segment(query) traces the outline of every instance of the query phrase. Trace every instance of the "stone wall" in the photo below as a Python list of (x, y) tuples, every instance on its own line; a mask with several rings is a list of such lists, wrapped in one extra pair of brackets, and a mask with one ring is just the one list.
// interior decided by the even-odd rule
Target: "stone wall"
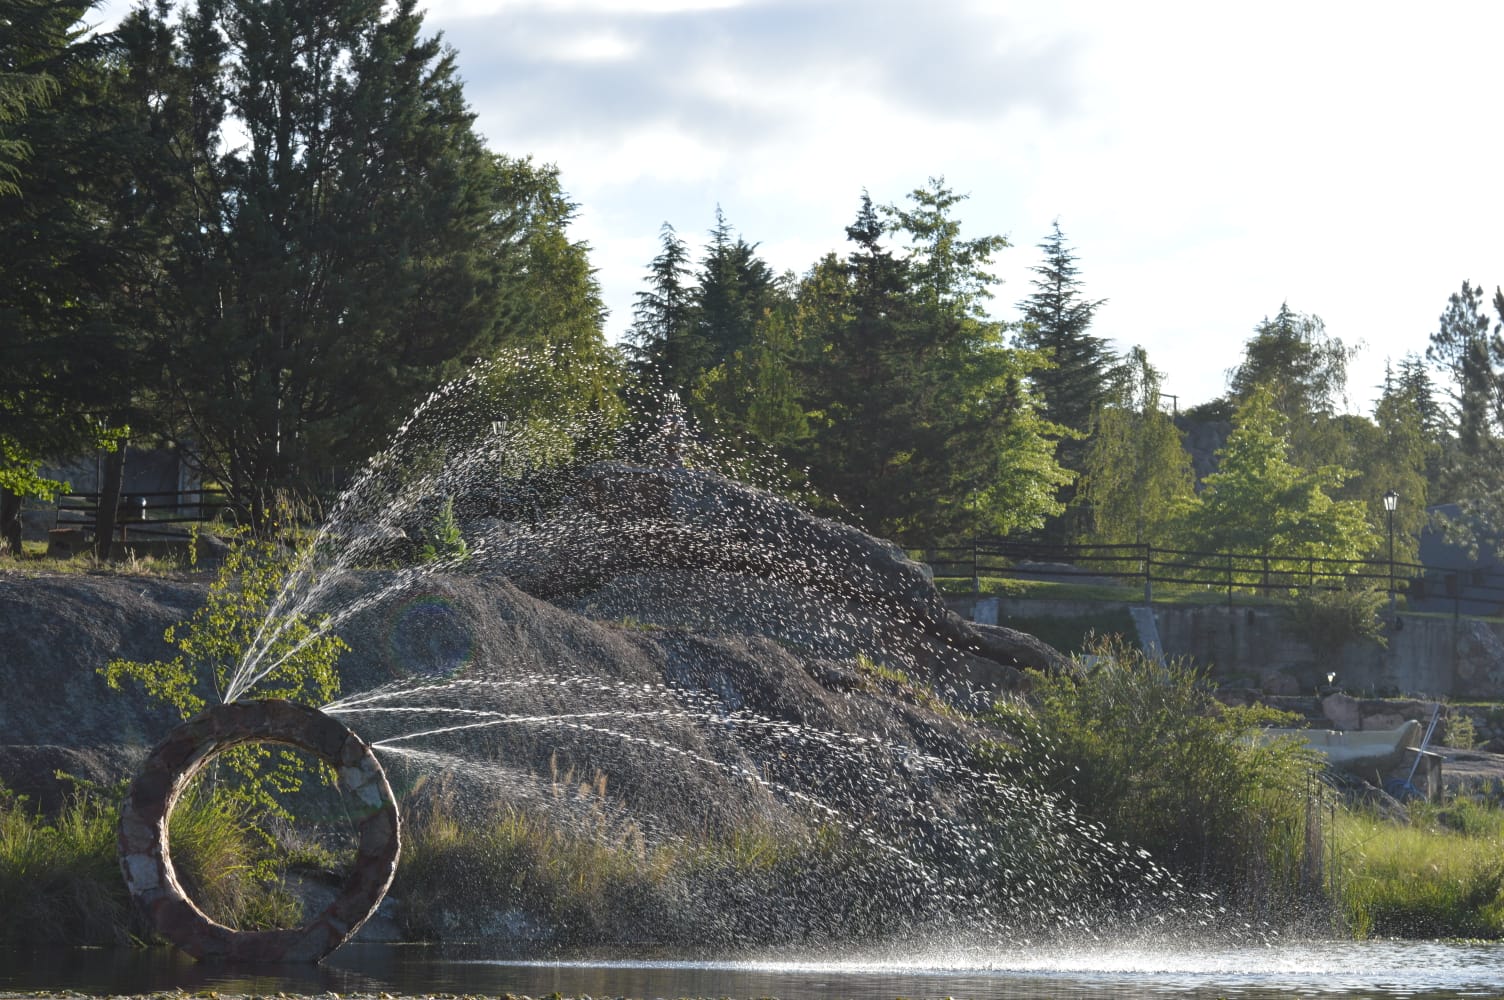
[[(1392, 696), (1404, 694), (1456, 700), (1504, 699), (1504, 624), (1477, 619), (1400, 614), (1397, 625), (1386, 632), (1387, 646), (1372, 642), (1350, 642), (1337, 656), (1323, 661), (1309, 646), (1294, 637), (1284, 608), (1154, 605), (1154, 616), (1162, 647), (1171, 658), (1185, 658), (1209, 669), (1223, 682), (1284, 695), (1314, 694), (1333, 673), (1335, 686), (1359, 693)], [(958, 600), (954, 606), (962, 615), (1006, 625), (1014, 617), (1078, 616), (1103, 610), (1106, 604), (1082, 602), (988, 598)]]

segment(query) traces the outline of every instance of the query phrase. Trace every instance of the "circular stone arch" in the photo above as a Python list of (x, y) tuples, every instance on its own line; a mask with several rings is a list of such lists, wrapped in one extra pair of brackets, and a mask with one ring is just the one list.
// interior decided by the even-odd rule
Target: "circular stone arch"
[[(122, 808), (118, 836), (118, 855), (130, 894), (164, 937), (195, 958), (260, 963), (317, 962), (347, 940), (376, 911), (394, 876), (399, 850), (399, 821), (396, 803), (384, 773), (369, 746), (345, 726), (316, 709), (281, 699), (225, 703), (210, 708), (177, 727), (152, 751), (130, 788)], [(351, 876), (334, 901), (301, 928), (269, 931), (238, 931), (213, 921), (185, 894), (177, 878), (169, 852), (168, 825), (173, 808), (196, 774), (220, 752), (250, 743), (277, 743), (303, 749), (336, 770), (340, 789), (358, 809), (359, 847)]]

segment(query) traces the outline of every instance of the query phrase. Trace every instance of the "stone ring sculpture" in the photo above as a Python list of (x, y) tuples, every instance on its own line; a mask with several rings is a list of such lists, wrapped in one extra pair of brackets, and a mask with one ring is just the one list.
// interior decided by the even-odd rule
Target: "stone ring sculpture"
[[(394, 876), (400, 844), (398, 811), (390, 786), (370, 747), (348, 728), (314, 708), (278, 699), (226, 703), (209, 708), (176, 728), (152, 751), (129, 790), (122, 808), (117, 840), (120, 863), (131, 895), (163, 936), (196, 959), (254, 963), (317, 962), (350, 938), (377, 909)], [(300, 928), (268, 931), (238, 931), (210, 920), (184, 892), (173, 868), (168, 845), (168, 820), (178, 800), (196, 774), (219, 752), (246, 743), (278, 743), (305, 750), (336, 769), (339, 789), (356, 803), (363, 815), (358, 821), (359, 846), (352, 873), (342, 890), (325, 909)]]

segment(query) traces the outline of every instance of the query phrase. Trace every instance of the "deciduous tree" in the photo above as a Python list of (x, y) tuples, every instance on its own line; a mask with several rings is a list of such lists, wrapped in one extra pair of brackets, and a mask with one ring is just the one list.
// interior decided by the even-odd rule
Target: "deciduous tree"
[(1286, 418), (1276, 409), (1274, 391), (1261, 385), (1255, 386), (1236, 414), (1233, 431), (1221, 453), (1219, 470), (1206, 478), (1197, 503), (1189, 509), (1185, 524), (1190, 539), (1198, 549), (1237, 553), (1269, 553), (1291, 565), (1303, 559), (1358, 559), (1375, 553), (1378, 539), (1361, 500), (1334, 500), (1331, 495), (1351, 474), (1334, 465), (1305, 471), (1290, 461)]
[(1172, 541), (1175, 527), (1195, 497), (1191, 460), (1172, 418), (1162, 410), (1161, 373), (1151, 365), (1143, 348), (1135, 347), (1128, 356), (1127, 373), (1109, 404), (1100, 408), (1088, 442), (1080, 493), (1090, 520), (1089, 537), (1099, 542), (1166, 545)]

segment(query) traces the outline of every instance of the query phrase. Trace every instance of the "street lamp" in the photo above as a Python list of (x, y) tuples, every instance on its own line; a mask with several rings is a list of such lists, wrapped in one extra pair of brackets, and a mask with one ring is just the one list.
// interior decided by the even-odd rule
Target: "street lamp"
[(1394, 515), (1399, 497), (1395, 490), (1390, 489), (1383, 495), (1382, 500), (1387, 519), (1389, 559), (1389, 601), (1392, 621), (1395, 615), (1394, 547)]

